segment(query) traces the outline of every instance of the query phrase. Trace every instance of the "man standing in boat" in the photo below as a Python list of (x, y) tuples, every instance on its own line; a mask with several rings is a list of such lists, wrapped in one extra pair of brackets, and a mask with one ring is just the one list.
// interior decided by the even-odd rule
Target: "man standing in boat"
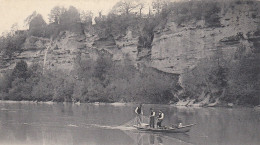
[(164, 118), (164, 113), (163, 115), (162, 111), (159, 111), (158, 118), (157, 126), (158, 128), (162, 127), (161, 124)]
[(154, 128), (155, 122), (155, 112), (152, 107), (151, 109), (150, 107), (150, 121), (149, 126), (152, 128)]
[(140, 104), (140, 106), (135, 109), (135, 113), (137, 114), (137, 125), (139, 125), (140, 126), (142, 122), (142, 117), (143, 113), (142, 108), (142, 104)]

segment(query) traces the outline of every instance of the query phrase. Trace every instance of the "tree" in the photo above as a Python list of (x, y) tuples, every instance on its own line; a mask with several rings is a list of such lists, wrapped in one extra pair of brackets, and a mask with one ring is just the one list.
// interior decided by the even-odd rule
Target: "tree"
[(122, 0), (117, 3), (115, 5), (112, 9), (114, 10), (116, 14), (124, 14), (128, 15), (131, 11), (138, 7), (138, 5), (136, 1), (126, 0)]
[(21, 51), (22, 44), (24, 43), (26, 39), (26, 35), (24, 34), (17, 34), (7, 33), (6, 36), (2, 36), (0, 39), (0, 49), (1, 53), (2, 53), (10, 59), (13, 56), (14, 52), (18, 52)]
[(99, 11), (99, 16), (94, 18), (96, 24), (100, 24), (106, 20), (106, 16), (102, 14), (102, 11)]
[(144, 3), (140, 3), (138, 7), (139, 9), (139, 14), (141, 18), (142, 16), (142, 11), (144, 7)]
[(10, 69), (9, 71), (8, 71), (1, 76), (0, 79), (0, 93), (5, 93), (3, 92), (7, 93), (9, 89), (10, 88), (11, 88), (12, 79), (11, 74), (10, 70), (11, 71)]
[(20, 78), (27, 79), (28, 77), (28, 68), (27, 64), (24, 60), (20, 60), (22, 61), (17, 62), (15, 67), (12, 73), (12, 77), (13, 79), (16, 78)]
[(153, 0), (152, 5), (153, 9), (155, 10), (157, 14), (160, 14), (164, 8), (168, 5), (169, 2), (166, 0)]
[(49, 15), (48, 13), (49, 18), (48, 18), (50, 23), (53, 23), (60, 24), (60, 19), (61, 15), (65, 12), (66, 9), (63, 7), (55, 6), (57, 7), (54, 7), (51, 11)]
[(157, 13), (158, 14), (159, 14), (162, 8), (162, 5), (161, 0), (154, 0), (152, 3), (153, 10), (154, 9)]
[(47, 24), (44, 20), (41, 14), (37, 14), (36, 10), (35, 12), (34, 10), (33, 14), (32, 14), (25, 19), (26, 24), (29, 25), (29, 33), (34, 36), (40, 36), (40, 37), (45, 35), (45, 29), (47, 25)]
[(70, 6), (68, 10), (64, 11), (64, 12), (60, 17), (60, 24), (64, 25), (68, 25), (73, 23), (80, 22), (80, 14), (76, 8), (72, 6)]
[(81, 22), (87, 24), (92, 24), (93, 13), (90, 11), (83, 11), (80, 15)]
[(32, 29), (39, 29), (45, 27), (47, 24), (44, 20), (41, 14), (37, 14), (34, 18), (32, 18), (29, 24), (29, 30)]
[(24, 21), (24, 23), (28, 26), (33, 18), (36, 17), (37, 13), (35, 10), (32, 14), (27, 17)]
[(111, 60), (110, 56), (108, 56), (105, 54), (101, 54), (97, 59), (97, 60), (94, 73), (94, 77), (98, 78), (101, 81), (105, 81), (107, 73), (109, 70), (112, 64), (112, 60)]
[(61, 29), (64, 30), (68, 30), (72, 32), (81, 33), (83, 33), (83, 29), (81, 24), (80, 21), (80, 14), (76, 8), (72, 6), (70, 6), (68, 10), (67, 10), (61, 15), (60, 20)]
[(14, 100), (30, 100), (31, 98), (32, 85), (22, 78), (15, 78), (12, 82), (12, 88), (10, 88), (8, 94), (9, 92), (9, 98), (7, 99)]

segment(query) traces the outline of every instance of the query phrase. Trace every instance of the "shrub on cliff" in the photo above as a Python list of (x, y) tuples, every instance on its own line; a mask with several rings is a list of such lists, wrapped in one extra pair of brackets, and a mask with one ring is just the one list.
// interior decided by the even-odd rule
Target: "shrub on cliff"
[(134, 29), (137, 29), (139, 24), (139, 17), (133, 14), (123, 15), (119, 15), (111, 13), (107, 15), (109, 16), (104, 16), (96, 17), (95, 20), (96, 22), (95, 29), (98, 34), (101, 38), (104, 38), (112, 34), (114, 36), (123, 36), (125, 35), (128, 28), (130, 27)]
[(199, 20), (205, 20), (205, 25), (209, 27), (217, 27), (221, 26), (220, 20), (219, 13), (221, 9), (220, 7), (220, 3), (212, 1), (188, 1), (184, 2), (181, 2), (173, 4), (172, 8), (171, 8), (173, 12), (173, 16), (172, 16), (177, 24), (180, 25), (184, 23), (190, 22), (192, 20), (198, 21)]
[(11, 59), (13, 56), (15, 52), (20, 52), (22, 51), (21, 47), (22, 49), (23, 43), (24, 43), (26, 39), (26, 35), (25, 33), (21, 34), (14, 34), (9, 33), (5, 36), (2, 36), (0, 39), (0, 52), (2, 53), (4, 58), (6, 58), (7, 55), (7, 58)]

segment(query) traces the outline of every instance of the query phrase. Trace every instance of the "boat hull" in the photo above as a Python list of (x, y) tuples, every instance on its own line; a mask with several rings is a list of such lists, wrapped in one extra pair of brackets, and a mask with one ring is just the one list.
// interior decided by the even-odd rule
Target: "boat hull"
[(161, 128), (152, 128), (145, 126), (140, 126), (134, 125), (134, 127), (141, 131), (145, 131), (156, 132), (173, 133), (185, 133), (190, 131), (191, 127), (195, 125), (196, 124), (191, 124), (189, 125), (188, 125), (176, 128), (171, 127)]

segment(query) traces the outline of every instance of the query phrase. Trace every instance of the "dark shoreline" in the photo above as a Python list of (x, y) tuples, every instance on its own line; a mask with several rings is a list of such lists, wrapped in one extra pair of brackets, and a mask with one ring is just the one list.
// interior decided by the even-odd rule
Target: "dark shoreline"
[[(0, 100), (0, 103), (20, 103), (37, 104), (74, 104), (78, 105), (83, 104), (94, 104), (98, 105), (105, 104), (109, 104), (118, 106), (130, 104), (135, 104), (137, 105), (141, 103), (139, 102), (68, 102), (50, 101), (41, 101), (23, 100), (19, 101), (13, 100)], [(213, 106), (191, 106), (193, 105), (187, 106), (183, 105), (169, 104), (151, 103), (143, 103), (141, 104), (148, 105), (162, 105), (171, 106), (179, 108), (256, 108), (260, 108), (259, 104), (258, 106), (248, 105), (237, 105), (229, 106), (225, 104), (220, 104)]]

